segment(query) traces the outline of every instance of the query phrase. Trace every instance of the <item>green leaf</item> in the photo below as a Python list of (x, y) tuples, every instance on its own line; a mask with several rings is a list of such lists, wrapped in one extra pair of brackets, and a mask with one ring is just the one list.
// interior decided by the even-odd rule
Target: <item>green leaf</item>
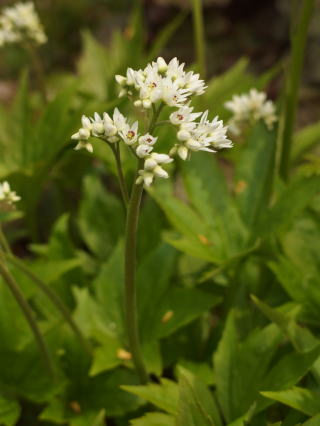
[(104, 263), (97, 277), (94, 281), (93, 286), (95, 290), (97, 299), (102, 308), (102, 314), (107, 328), (113, 329), (122, 342), (124, 339), (124, 324), (123, 301), (123, 284), (124, 280), (123, 261), (123, 245), (119, 243), (106, 263)]
[(302, 426), (318, 426), (320, 421), (320, 414), (317, 414), (317, 415), (313, 417), (304, 423), (303, 424)]
[[(159, 338), (167, 337), (168, 336), (201, 315), (202, 314), (218, 304), (222, 300), (219, 296), (196, 289), (188, 288), (172, 288), (167, 293), (157, 311), (160, 315), (157, 322), (157, 326), (154, 332)], [(165, 316), (170, 312), (170, 319), (165, 320)]]
[(241, 151), (239, 161), (237, 162), (236, 175), (236, 187), (242, 188), (237, 193), (237, 199), (243, 219), (250, 227), (255, 226), (261, 214), (268, 206), (272, 184), (275, 162), (275, 149), (276, 137), (275, 132), (270, 131), (263, 122), (258, 122), (251, 131), (244, 147)]
[(306, 310), (316, 318), (319, 311), (320, 301), (319, 277), (314, 275), (311, 268), (308, 272), (303, 268), (299, 267), (284, 257), (278, 256), (278, 262), (270, 262), (270, 266), (276, 275), (280, 283), (292, 299), (302, 304)]
[[(291, 353), (282, 357), (268, 373), (260, 387), (261, 391), (276, 391), (289, 388), (296, 384), (300, 379), (306, 375), (320, 355), (320, 346), (319, 346), (307, 352), (301, 353)], [(260, 399), (257, 406), (257, 411), (260, 411), (269, 405), (269, 404), (266, 400)]]
[(313, 148), (317, 144), (319, 143), (320, 137), (320, 122), (318, 122), (305, 127), (295, 134), (292, 148), (291, 159), (292, 162), (297, 162), (302, 156), (305, 152)]
[(87, 176), (84, 180), (84, 193), (80, 208), (78, 220), (79, 226), (84, 240), (90, 249), (99, 259), (106, 259), (122, 234), (124, 223), (124, 217), (123, 208), (120, 201), (104, 189), (98, 178), (94, 176)]
[(281, 333), (278, 327), (274, 325), (270, 325), (262, 329), (253, 330), (243, 342), (240, 342), (236, 326), (236, 318), (235, 314), (232, 310), (228, 317), (223, 334), (214, 357), (214, 371), (216, 380), (217, 396), (223, 411), (224, 415), (228, 422), (238, 418), (248, 411), (258, 396), (268, 371), (269, 365), (273, 357), (282, 338)]
[(105, 371), (110, 370), (118, 366), (121, 362), (117, 354), (121, 346), (117, 338), (111, 337), (113, 336), (108, 336), (104, 334), (103, 337), (103, 345), (96, 348), (93, 355), (93, 361), (89, 373), (90, 376), (94, 376), (100, 373)]
[(163, 378), (160, 380), (160, 384), (150, 384), (142, 386), (129, 386), (125, 385), (120, 387), (130, 393), (131, 393), (140, 397), (154, 405), (162, 410), (166, 411), (167, 413), (175, 415), (177, 412), (178, 401), (179, 395), (178, 385), (174, 382), (167, 379)]
[(88, 93), (92, 93), (96, 99), (103, 101), (107, 98), (107, 80), (110, 63), (108, 59), (107, 51), (101, 44), (97, 42), (89, 32), (86, 31), (82, 33), (83, 47), (83, 54), (78, 65), (78, 71), (80, 75), (83, 90)]
[(218, 426), (222, 426), (222, 423), (218, 409), (211, 393), (204, 383), (191, 373), (183, 368), (179, 368), (179, 400), (178, 411), (176, 421), (177, 426), (195, 426), (199, 425)]
[(299, 387), (294, 387), (287, 390), (276, 392), (261, 392), (262, 395), (268, 398), (282, 403), (291, 407), (308, 415), (313, 416), (320, 412), (319, 400), (320, 402), (320, 393), (315, 392), (308, 389), (303, 388)]
[(211, 227), (202, 220), (198, 213), (181, 201), (159, 186), (150, 191), (151, 194), (163, 210), (171, 223), (184, 237), (190, 243), (190, 247), (194, 247), (193, 253), (199, 252), (199, 257), (216, 262), (220, 262), (214, 249), (210, 234)]
[(320, 180), (320, 176), (314, 176), (310, 177), (303, 177), (295, 180), (287, 186), (277, 201), (267, 214), (266, 214), (259, 227), (260, 234), (263, 236), (269, 235), (275, 232), (281, 231), (285, 226), (289, 226), (295, 218), (310, 202), (319, 189)]
[(228, 191), (226, 179), (218, 162), (215, 156), (199, 152), (190, 159), (187, 163), (182, 162), (181, 166), (182, 168), (184, 181), (189, 198), (194, 208), (198, 213), (210, 227), (210, 238), (216, 251), (224, 257), (230, 256), (245, 244), (247, 233), (238, 211), (237, 207)]
[(160, 413), (148, 413), (143, 416), (143, 417), (135, 419), (130, 421), (130, 425), (133, 426), (176, 426), (176, 425), (174, 417), (166, 414)]
[(18, 402), (14, 400), (10, 399), (8, 399), (0, 395), (0, 424), (4, 426), (14, 426), (18, 420), (19, 419), (21, 410)]

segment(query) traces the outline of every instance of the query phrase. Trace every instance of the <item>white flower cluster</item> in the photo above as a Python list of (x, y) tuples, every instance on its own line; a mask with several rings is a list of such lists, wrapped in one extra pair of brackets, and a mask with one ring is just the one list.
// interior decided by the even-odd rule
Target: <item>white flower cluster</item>
[(6, 181), (2, 182), (4, 183), (0, 183), (0, 204), (9, 205), (7, 206), (12, 206), (13, 204), (21, 199), (21, 197), (17, 196), (16, 192), (12, 191), (11, 191), (9, 183)]
[(177, 58), (174, 58), (167, 64), (163, 58), (159, 57), (156, 62), (147, 65), (144, 70), (135, 70), (128, 68), (126, 76), (116, 75), (116, 80), (121, 87), (120, 97), (127, 95), (134, 101), (134, 106), (149, 109), (152, 105), (160, 101), (171, 107), (180, 107), (187, 103), (191, 96), (197, 96), (203, 94), (206, 88), (204, 81), (199, 78), (199, 74), (195, 74), (191, 71), (185, 72), (184, 67), (184, 63), (180, 64)]
[[(182, 107), (170, 115), (170, 120), (173, 125), (178, 126), (177, 139), (181, 142), (177, 144), (170, 150), (170, 155), (178, 154), (181, 159), (186, 160), (188, 156), (189, 151), (203, 151), (216, 152), (216, 149), (227, 148), (232, 148), (232, 142), (228, 139), (226, 133), (228, 128), (223, 125), (223, 121), (215, 117), (211, 122), (207, 119), (208, 115), (208, 111), (201, 113), (193, 113), (193, 108), (187, 105)], [(195, 121), (198, 117), (201, 117), (199, 122)]]
[(18, 43), (25, 40), (29, 40), (37, 44), (41, 44), (46, 43), (47, 39), (34, 6), (33, 2), (28, 2), (24, 3), (18, 3), (13, 7), (5, 8), (0, 16), (0, 46), (12, 43)]
[[(78, 141), (75, 149), (85, 148), (92, 153), (93, 147), (89, 140), (92, 135), (111, 143), (122, 141), (132, 149), (143, 164), (136, 182), (150, 186), (155, 177), (168, 178), (168, 174), (163, 165), (171, 163), (175, 154), (185, 161), (188, 157), (190, 151), (208, 151), (213, 152), (221, 148), (229, 148), (233, 145), (226, 135), (227, 129), (216, 116), (212, 121), (208, 121), (208, 111), (195, 113), (190, 105), (190, 96), (203, 94), (205, 89), (204, 82), (199, 79), (199, 75), (192, 72), (187, 73), (183, 70), (184, 64), (180, 64), (176, 58), (172, 59), (167, 65), (163, 58), (158, 58), (156, 62), (151, 63), (143, 70), (135, 71), (129, 68), (126, 77), (116, 76), (116, 80), (122, 87), (123, 94), (128, 94), (136, 106), (142, 107), (148, 110), (152, 104), (158, 104), (153, 106), (153, 114), (164, 106), (168, 106), (175, 109), (169, 116), (168, 123), (177, 128), (177, 142), (173, 146), (168, 154), (154, 152), (154, 147), (159, 139), (151, 134), (139, 134), (137, 122), (131, 123), (115, 108), (112, 118), (105, 112), (102, 117), (95, 113), (93, 118), (82, 116), (82, 127), (71, 138)], [(154, 127), (152, 129), (148, 131), (153, 133)]]
[(275, 113), (275, 107), (272, 101), (266, 100), (267, 96), (264, 92), (260, 92), (252, 88), (248, 94), (236, 95), (229, 101), (225, 103), (225, 107), (233, 113), (233, 115), (229, 123), (229, 129), (235, 134), (239, 134), (242, 127), (249, 123), (255, 122), (259, 120), (263, 120), (270, 131), (277, 120), (277, 117)]
[(127, 145), (131, 145), (135, 144), (138, 138), (138, 121), (130, 125), (127, 120), (120, 112), (117, 108), (115, 108), (112, 119), (106, 111), (102, 117), (97, 113), (95, 113), (93, 118), (89, 118), (83, 115), (81, 120), (82, 126), (79, 131), (72, 135), (71, 139), (79, 141), (75, 149), (78, 150), (83, 148), (87, 150), (91, 153), (93, 152), (93, 147), (89, 140), (90, 137), (94, 136), (104, 140), (110, 143), (114, 143), (123, 140)]

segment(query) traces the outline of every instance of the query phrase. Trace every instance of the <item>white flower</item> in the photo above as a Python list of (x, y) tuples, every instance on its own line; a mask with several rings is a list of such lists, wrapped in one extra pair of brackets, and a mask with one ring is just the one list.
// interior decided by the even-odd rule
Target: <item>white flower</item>
[(148, 187), (153, 183), (154, 175), (152, 172), (149, 172), (145, 170), (139, 170), (139, 176), (136, 181), (136, 184), (140, 184), (143, 183)]
[(169, 155), (165, 154), (156, 153), (152, 153), (146, 157), (144, 164), (144, 169), (139, 171), (139, 176), (136, 181), (137, 185), (143, 183), (147, 186), (151, 185), (154, 179), (154, 177), (167, 178), (169, 177), (168, 173), (159, 164), (167, 164), (172, 162), (173, 160)]
[[(178, 154), (182, 160), (187, 160), (189, 151), (202, 151), (215, 152), (216, 149), (227, 148), (232, 147), (232, 142), (228, 139), (226, 133), (228, 128), (223, 125), (223, 121), (216, 117), (210, 122), (208, 119), (208, 111), (201, 113), (192, 113), (192, 108), (186, 107), (181, 108), (170, 116), (170, 121), (175, 124), (178, 124), (180, 129), (177, 133), (177, 138), (181, 143), (174, 146), (170, 152), (170, 155)], [(201, 114), (201, 118), (199, 122), (187, 120), (196, 120)]]
[(272, 129), (274, 124), (277, 119), (274, 105), (270, 100), (266, 100), (266, 94), (263, 92), (259, 92), (255, 89), (251, 89), (248, 94), (238, 95), (234, 95), (231, 101), (225, 102), (225, 107), (233, 113), (233, 116), (230, 121), (230, 129), (233, 133), (238, 134), (240, 133), (243, 126), (251, 122), (255, 122), (261, 119), (263, 120), (269, 129)]
[(137, 148), (136, 149), (136, 153), (140, 158), (144, 158), (150, 154), (153, 149), (153, 147), (149, 145), (145, 144), (139, 144)]
[(77, 140), (79, 141), (75, 148), (74, 149), (76, 150), (85, 149), (92, 154), (93, 150), (92, 144), (87, 141), (91, 137), (92, 133), (93, 127), (92, 121), (88, 118), (84, 114), (81, 119), (82, 125), (78, 132), (77, 132), (71, 136), (72, 141), (73, 140)]
[(92, 124), (89, 118), (84, 115), (83, 115), (81, 119), (82, 123), (82, 128), (79, 129), (79, 131), (71, 136), (71, 139), (76, 140), (86, 141), (87, 140), (90, 138), (92, 129)]
[(156, 142), (158, 138), (159, 137), (154, 137), (148, 133), (147, 134), (140, 136), (138, 142), (140, 143), (138, 144), (154, 145)]
[(183, 106), (176, 111), (171, 114), (170, 116), (170, 120), (172, 124), (177, 125), (181, 125), (184, 123), (189, 123), (194, 122), (200, 115), (201, 117), (201, 112), (199, 113), (192, 113), (193, 109), (192, 107), (187, 106)]
[(80, 140), (74, 149), (76, 150), (85, 149), (90, 153), (94, 152), (93, 151), (93, 147), (92, 144), (84, 140)]
[(5, 182), (0, 183), (0, 204), (8, 205), (10, 206), (12, 205), (21, 199), (22, 198), (15, 193), (17, 192), (11, 191), (9, 183), (7, 181), (3, 181)]
[(119, 96), (128, 95), (136, 107), (150, 109), (152, 105), (161, 100), (167, 105), (171, 107), (179, 107), (184, 105), (189, 101), (191, 96), (197, 96), (203, 94), (206, 88), (203, 80), (200, 80), (199, 74), (195, 74), (191, 71), (186, 73), (184, 69), (184, 63), (180, 64), (177, 58), (173, 58), (168, 64), (161, 56), (154, 62), (148, 64), (144, 70), (134, 70), (130, 68), (127, 69), (126, 77), (120, 75), (116, 75), (116, 82), (120, 85), (121, 89)]
[(120, 129), (118, 130), (119, 134), (119, 135), (127, 145), (133, 145), (137, 140), (139, 135), (138, 134), (138, 123), (136, 120), (131, 126), (127, 123)]
[(47, 38), (44, 32), (38, 16), (35, 10), (34, 4), (30, 1), (25, 3), (18, 3), (12, 7), (5, 8), (0, 16), (0, 45), (11, 43), (20, 42), (27, 39), (38, 44), (42, 44), (46, 42)]
[(94, 118), (91, 118), (92, 135), (98, 137), (104, 134), (105, 132), (104, 119), (101, 118), (99, 114), (95, 112), (94, 114)]

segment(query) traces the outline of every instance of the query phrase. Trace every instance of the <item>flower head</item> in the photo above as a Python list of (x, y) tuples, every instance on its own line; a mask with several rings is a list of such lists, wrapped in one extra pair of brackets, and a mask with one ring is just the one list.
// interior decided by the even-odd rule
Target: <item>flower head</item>
[(47, 40), (47, 39), (34, 6), (33, 2), (27, 2), (25, 3), (18, 3), (14, 6), (5, 8), (0, 16), (0, 46), (7, 44), (20, 42), (26, 39), (37, 44), (44, 44)]
[(159, 57), (155, 62), (148, 64), (144, 70), (134, 70), (129, 67), (125, 76), (116, 75), (116, 81), (122, 87), (119, 96), (128, 95), (136, 99), (134, 105), (148, 110), (154, 104), (161, 100), (170, 107), (180, 107), (187, 103), (192, 95), (198, 96), (205, 92), (205, 88), (204, 81), (200, 79), (199, 74), (195, 74), (191, 71), (187, 73), (184, 69), (184, 63), (180, 64), (177, 58), (174, 58), (167, 64), (163, 58)]
[(7, 181), (3, 181), (5, 182), (0, 183), (0, 207), (4, 207), (5, 209), (12, 208), (14, 204), (15, 203), (17, 202), (22, 198), (15, 193), (17, 192), (11, 191), (9, 183)]
[(242, 127), (251, 122), (255, 122), (262, 119), (270, 130), (271, 130), (277, 119), (273, 102), (266, 99), (266, 94), (263, 92), (259, 92), (255, 89), (251, 89), (248, 94), (238, 95), (234, 95), (232, 99), (225, 103), (225, 107), (233, 113), (233, 115), (229, 123), (231, 131), (235, 134), (239, 134)]
[[(89, 141), (90, 137), (94, 136), (110, 144), (115, 143), (123, 143), (130, 146), (131, 151), (139, 158), (139, 162), (142, 166), (135, 183), (150, 186), (156, 178), (168, 178), (168, 173), (165, 166), (173, 161), (173, 157), (176, 153), (183, 161), (190, 157), (191, 152), (202, 151), (215, 152), (219, 149), (232, 147), (232, 143), (227, 137), (227, 128), (222, 121), (216, 117), (209, 121), (207, 112), (194, 112), (191, 102), (193, 96), (201, 95), (205, 90), (205, 84), (198, 74), (184, 71), (184, 63), (180, 64), (177, 58), (173, 58), (168, 64), (162, 57), (149, 64), (143, 69), (135, 70), (128, 68), (125, 76), (116, 75), (116, 80), (121, 88), (120, 96), (127, 95), (134, 105), (145, 110), (144, 114), (149, 120), (149, 130), (143, 134), (139, 134), (139, 125), (138, 120), (132, 123), (116, 108), (111, 116), (106, 111), (102, 116), (95, 112), (94, 118), (82, 117), (82, 127), (71, 138), (79, 141), (75, 149), (85, 148), (92, 153), (92, 145)], [(176, 139), (168, 154), (155, 151), (159, 138), (153, 134), (157, 129), (157, 125), (169, 123), (177, 128)], [(167, 115), (168, 120), (157, 122), (160, 112)], [(116, 156), (118, 149), (112, 149)], [(265, 106), (266, 112), (271, 106)]]

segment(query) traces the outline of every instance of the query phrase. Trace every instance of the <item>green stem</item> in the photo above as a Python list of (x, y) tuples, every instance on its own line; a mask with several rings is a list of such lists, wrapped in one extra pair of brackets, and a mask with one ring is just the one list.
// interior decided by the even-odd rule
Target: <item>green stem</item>
[[(137, 295), (135, 278), (136, 274), (136, 242), (141, 200), (143, 191), (143, 184), (136, 184), (134, 181), (128, 206), (127, 215), (125, 235), (125, 318), (130, 350), (132, 354), (134, 364), (141, 383), (146, 384), (149, 380), (148, 374), (144, 363), (139, 336), (139, 332), (137, 308)], [(164, 105), (162, 102), (157, 109), (153, 104), (153, 114), (150, 121), (148, 132), (152, 133), (156, 126), (157, 120)], [(143, 166), (143, 159), (139, 159), (135, 180), (138, 176), (138, 172)]]
[[(135, 277), (136, 273), (136, 239), (139, 215), (140, 206), (143, 190), (143, 184), (135, 184), (134, 182), (128, 207), (127, 215), (125, 239), (125, 310), (127, 331), (130, 350), (132, 354), (134, 364), (142, 384), (148, 383), (148, 376), (146, 368), (144, 364), (142, 352), (140, 344), (137, 313), (137, 301)], [(140, 169), (141, 161), (139, 161), (138, 169)]]
[(192, 2), (193, 15), (194, 29), (194, 33), (196, 50), (196, 54), (199, 71), (203, 79), (206, 77), (206, 72), (205, 49), (205, 45), (204, 24), (203, 19), (202, 0), (191, 0)]
[(118, 141), (114, 146), (114, 144), (108, 143), (113, 153), (115, 158), (117, 171), (118, 175), (119, 184), (122, 197), (125, 206), (126, 208), (129, 202), (129, 195), (126, 183), (124, 176), (122, 167), (121, 163), (121, 159), (120, 146)]
[(70, 327), (78, 338), (82, 345), (85, 350), (89, 353), (91, 353), (91, 348), (89, 344), (86, 340), (61, 299), (54, 291), (29, 269), (22, 261), (12, 254), (8, 253), (6, 256), (8, 260), (17, 268), (21, 270), (28, 278), (32, 280), (43, 293), (49, 298), (52, 303), (61, 313)]
[(284, 124), (281, 137), (281, 143), (280, 174), (284, 180), (288, 180), (289, 174), (290, 158), (292, 145), (294, 125), (295, 121), (298, 98), (298, 92), (304, 57), (305, 47), (309, 24), (314, 6), (315, 0), (304, 0), (298, 24), (296, 26), (292, 31), (291, 38), (292, 49), (291, 58), (291, 63), (288, 72), (286, 84), (286, 90), (284, 110)]
[(43, 358), (44, 362), (47, 367), (51, 377), (55, 378), (54, 370), (50, 354), (46, 344), (38, 327), (32, 310), (28, 303), (25, 299), (18, 285), (10, 273), (5, 264), (2, 257), (0, 260), (0, 273), (16, 301), (19, 305), (28, 323), (36, 341)]
[(10, 245), (9, 245), (5, 236), (3, 232), (1, 224), (0, 225), (0, 246), (2, 246), (3, 251), (10, 254), (11, 255), (12, 253)]

